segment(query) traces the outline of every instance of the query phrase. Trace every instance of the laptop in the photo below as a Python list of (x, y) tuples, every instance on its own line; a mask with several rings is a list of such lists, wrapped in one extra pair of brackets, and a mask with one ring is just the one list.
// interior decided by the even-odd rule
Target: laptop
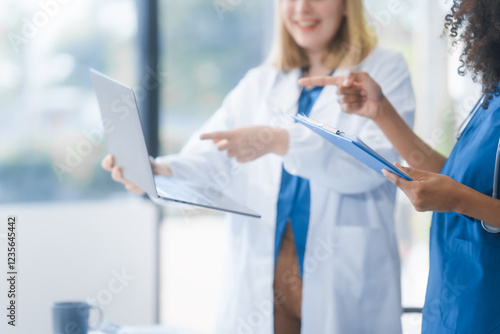
[(174, 202), (227, 212), (257, 218), (261, 218), (259, 214), (241, 204), (236, 202), (221, 192), (213, 189), (208, 190), (203, 185), (162, 175), (154, 175), (149, 158), (140, 119), (135, 95), (132, 89), (93, 69), (89, 69), (95, 89), (101, 114), (103, 126), (109, 153), (114, 156), (116, 165), (121, 167), (124, 177), (145, 191), (151, 200), (160, 205), (165, 205), (170, 202)]

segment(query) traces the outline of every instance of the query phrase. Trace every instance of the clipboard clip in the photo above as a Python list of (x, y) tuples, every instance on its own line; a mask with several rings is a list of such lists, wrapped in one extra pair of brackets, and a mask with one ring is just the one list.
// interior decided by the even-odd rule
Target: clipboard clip
[(317, 121), (307, 117), (307, 116), (303, 114), (299, 114), (298, 116), (305, 119), (306, 120), (310, 123), (317, 126), (325, 129), (335, 134), (340, 135), (345, 134), (345, 133), (335, 128), (329, 126)]

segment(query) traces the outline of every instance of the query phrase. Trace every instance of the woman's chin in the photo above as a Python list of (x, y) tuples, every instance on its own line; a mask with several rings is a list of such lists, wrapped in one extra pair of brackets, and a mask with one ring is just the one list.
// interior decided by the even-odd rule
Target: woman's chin
[(320, 52), (324, 51), (326, 47), (324, 43), (321, 43), (310, 41), (296, 40), (296, 43), (303, 49), (308, 52)]

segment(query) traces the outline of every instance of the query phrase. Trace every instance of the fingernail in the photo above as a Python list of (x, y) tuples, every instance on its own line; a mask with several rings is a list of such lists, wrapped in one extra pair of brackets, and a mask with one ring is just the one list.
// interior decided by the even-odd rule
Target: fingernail
[(382, 169), (382, 174), (387, 178), (389, 176), (389, 172), (385, 169)]

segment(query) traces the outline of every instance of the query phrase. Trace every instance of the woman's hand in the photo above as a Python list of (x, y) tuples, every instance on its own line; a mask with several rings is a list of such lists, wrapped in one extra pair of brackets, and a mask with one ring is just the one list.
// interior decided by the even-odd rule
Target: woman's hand
[(408, 181), (386, 170), (382, 170), (385, 176), (405, 193), (417, 211), (455, 212), (470, 217), (480, 220), (496, 227), (500, 228), (500, 200), (490, 197), (456, 181), (450, 177), (440, 174), (403, 167), (396, 163), (395, 165), (411, 177), (415, 181)]
[[(124, 184), (125, 188), (130, 191), (136, 194), (144, 194), (145, 192), (140, 188), (128, 180), (123, 177), (122, 171), (120, 167), (114, 166), (114, 157), (108, 154), (103, 160), (101, 164), (102, 168), (110, 172), (113, 180), (120, 183)], [(151, 156), (150, 159), (153, 169), (154, 174), (160, 174), (168, 176), (173, 176), (168, 166), (164, 165), (155, 164), (154, 160)]]
[(242, 163), (252, 161), (260, 157), (269, 153), (274, 153), (280, 155), (285, 155), (288, 150), (288, 144), (289, 138), (288, 133), (285, 129), (260, 126), (251, 126), (249, 127), (244, 127), (232, 130), (209, 133), (200, 135), (200, 139), (205, 140), (209, 139), (216, 143), (220, 151), (227, 151), (228, 157), (235, 157), (238, 162)]
[(415, 181), (408, 181), (386, 170), (383, 170), (383, 175), (403, 191), (409, 199), (417, 211), (422, 212), (429, 211), (444, 212), (457, 211), (459, 203), (458, 195), (463, 185), (451, 178), (444, 175), (415, 169), (407, 167), (403, 167), (396, 162), (395, 165)]
[(336, 85), (338, 88), (337, 92), (339, 104), (344, 112), (358, 115), (368, 117), (375, 120), (379, 114), (382, 103), (385, 99), (380, 87), (366, 72), (352, 72), (346, 77), (331, 77), (333, 76), (303, 78), (299, 80), (299, 85), (304, 86), (313, 86)]

